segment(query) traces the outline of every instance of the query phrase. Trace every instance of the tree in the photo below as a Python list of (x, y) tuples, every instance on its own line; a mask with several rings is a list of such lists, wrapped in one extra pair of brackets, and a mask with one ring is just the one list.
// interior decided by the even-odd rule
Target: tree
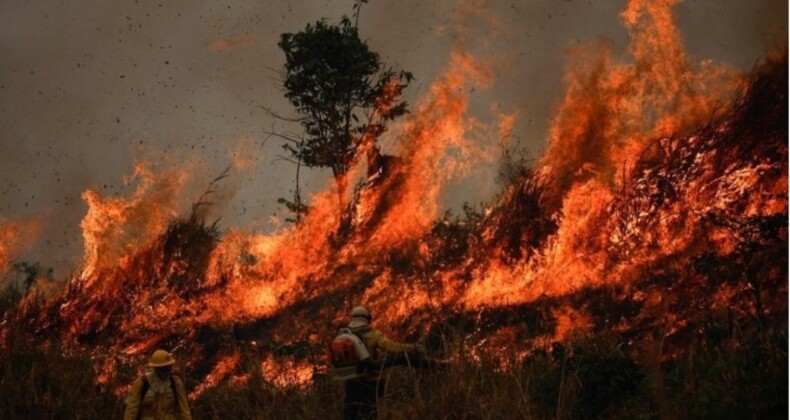
[(402, 93), (414, 77), (407, 71), (396, 71), (382, 63), (378, 54), (370, 50), (367, 44), (359, 38), (357, 29), (345, 15), (338, 25), (328, 24), (324, 19), (309, 25), (299, 33), (283, 33), (278, 44), (285, 54), (284, 79), (285, 96), (296, 109), (305, 134), (302, 138), (287, 138), (284, 148), (297, 161), (309, 167), (329, 167), (332, 171), (338, 195), (339, 215), (343, 215), (347, 182), (346, 175), (363, 153), (367, 156), (369, 174), (378, 170), (380, 156), (376, 141), (386, 130), (387, 123), (407, 112), (407, 102), (401, 100)]

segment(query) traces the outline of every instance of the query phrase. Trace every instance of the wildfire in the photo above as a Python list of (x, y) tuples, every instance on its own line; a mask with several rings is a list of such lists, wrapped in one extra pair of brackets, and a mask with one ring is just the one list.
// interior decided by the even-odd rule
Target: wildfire
[[(342, 241), (332, 236), (339, 228), (336, 192), (331, 187), (309, 198), (310, 208), (301, 222), (268, 235), (235, 229), (222, 234), (193, 207), (191, 216), (178, 219), (189, 171), (157, 172), (139, 163), (131, 176), (137, 187), (131, 197), (104, 197), (92, 189), (82, 195), (89, 209), (82, 222), (85, 251), (83, 268), (64, 291), (42, 306), (17, 313), (17, 321), (58, 333), (75, 346), (97, 346), (103, 349), (99, 370), (104, 384), (117, 381), (116, 367), (160, 346), (183, 349), (189, 366), (203, 371), (191, 399), (225, 380), (241, 386), (251, 379), (245, 368), (254, 360), (266, 381), (282, 387), (309, 385), (317, 363), (316, 357), (276, 356), (255, 342), (319, 343), (332, 334), (350, 305), (363, 300), (376, 315), (376, 322), (403, 334), (430, 336), (447, 325), (474, 326), (468, 334), (485, 350), (525, 354), (530, 346), (544, 346), (604, 328), (637, 333), (641, 326), (664, 321), (669, 336), (685, 329), (683, 298), (724, 307), (741, 296), (744, 280), (733, 273), (714, 281), (715, 275), (704, 271), (706, 259), (737, 260), (762, 244), (786, 241), (786, 226), (774, 220), (787, 217), (786, 131), (748, 130), (749, 95), (759, 95), (771, 74), (746, 78), (708, 62), (695, 62), (685, 54), (671, 11), (677, 1), (631, 1), (621, 16), (631, 38), (629, 62), (615, 62), (606, 43), (575, 49), (565, 77), (567, 90), (552, 121), (547, 150), (536, 168), (511, 185), (481, 214), (464, 222), (441, 219), (441, 192), (448, 182), (463, 175), (476, 163), (493, 159), (490, 150), (471, 140), (482, 132), (510, 136), (516, 115), (501, 112), (493, 128), (467, 117), (470, 90), (495, 83), (486, 62), (456, 50), (445, 69), (399, 132), (397, 155), (374, 180), (363, 176), (361, 165), (349, 171), (349, 180), (362, 179), (352, 199), (352, 225)], [(0, 223), (0, 270), (8, 264), (8, 247), (19, 230)], [(605, 313), (595, 302), (639, 308), (627, 314)], [(759, 272), (777, 283), (782, 273), (760, 268)], [(713, 106), (736, 98), (727, 110)], [(753, 261), (766, 261), (775, 255), (768, 252)], [(689, 268), (682, 278), (672, 277)]]
[(137, 251), (146, 241), (161, 234), (169, 221), (179, 213), (174, 203), (185, 181), (185, 174), (171, 173), (157, 173), (143, 163), (135, 165), (134, 173), (126, 182), (135, 181), (139, 182), (134, 194), (131, 198), (116, 198), (102, 199), (98, 192), (90, 189), (83, 192), (83, 198), (88, 205), (88, 211), (81, 224), (85, 246), (85, 261), (81, 278), (88, 282), (97, 278), (97, 271), (114, 267), (121, 258)]
[(2, 220), (2, 229), (0, 229), (0, 270), (6, 271), (10, 261), (9, 255), (11, 250), (12, 243), (14, 243), (19, 234), (19, 228), (13, 224)]
[[(228, 377), (239, 367), (240, 358), (240, 354), (233, 354), (220, 359), (216, 364), (213, 370), (205, 378), (202, 384), (189, 394), (189, 398), (195, 398), (205, 391), (205, 390), (215, 386)], [(238, 382), (243, 382), (243, 379), (234, 376), (233, 381)]]
[(313, 378), (313, 373), (315, 369), (314, 365), (302, 361), (294, 360), (279, 360), (269, 357), (264, 360), (261, 364), (261, 370), (264, 380), (279, 387), (305, 387), (311, 383)]
[(10, 268), (15, 259), (18, 258), (21, 252), (34, 243), (40, 231), (40, 225), (33, 220), (22, 219), (8, 220), (0, 217), (0, 274), (6, 273)]

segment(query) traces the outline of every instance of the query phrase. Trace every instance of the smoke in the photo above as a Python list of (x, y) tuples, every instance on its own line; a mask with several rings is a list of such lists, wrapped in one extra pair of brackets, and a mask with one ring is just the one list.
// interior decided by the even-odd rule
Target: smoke
[[(729, 72), (689, 57), (671, 17), (677, 3), (632, 0), (621, 16), (631, 43), (620, 47), (617, 40), (575, 45), (564, 81), (567, 89), (550, 122), (547, 150), (537, 169), (524, 168), (497, 200), (480, 212), (468, 211), (464, 221), (441, 216), (448, 200), (441, 198), (448, 184), (496, 156), (499, 137), (510, 138), (523, 131), (517, 124), (522, 113), (503, 104), (495, 91), (510, 55), (497, 49), (497, 36), (511, 36), (505, 15), (491, 14), (485, 2), (464, 2), (445, 24), (430, 34), (449, 38), (451, 47), (442, 68), (423, 89), (409, 116), (391, 132), (389, 157), (378, 178), (367, 178), (355, 167), (348, 176), (367, 181), (355, 190), (350, 227), (344, 232), (331, 183), (322, 182), (309, 193), (310, 208), (301, 223), (269, 232), (236, 228), (220, 233), (206, 210), (233, 215), (231, 202), (249, 192), (239, 179), (262, 165), (259, 156), (270, 156), (254, 135), (228, 137), (213, 149), (160, 148), (137, 162), (120, 195), (89, 188), (82, 194), (89, 208), (82, 222), (85, 246), (84, 268), (62, 293), (46, 301), (27, 297), (13, 321), (51, 333), (102, 348), (100, 381), (111, 381), (133, 357), (160, 345), (184, 350), (185, 359), (199, 365), (208, 387), (222, 380), (243, 381), (243, 375), (233, 376), (252, 357), (267, 375), (279, 375), (282, 366), (294, 367), (293, 382), (305, 381), (310, 362), (295, 359), (275, 361), (257, 340), (267, 344), (326, 336), (349, 300), (362, 301), (378, 314), (377, 323), (426, 335), (438, 325), (425, 319), (469, 321), (481, 346), (490, 336), (502, 341), (522, 335), (528, 338), (512, 344), (527, 348), (570, 336), (576, 329), (611, 328), (608, 309), (631, 305), (645, 323), (666, 323), (673, 332), (686, 328), (681, 312), (699, 305), (733, 303), (743, 279), (733, 276), (719, 294), (704, 293), (715, 273), (688, 269), (701, 258), (726, 258), (739, 251), (755, 267), (776, 256), (787, 236), (779, 219), (786, 219), (786, 132), (748, 118), (761, 109), (778, 128), (786, 111), (786, 99), (775, 96), (786, 61), (766, 67), (764, 81), (754, 77), (755, 92), (738, 96), (723, 116), (711, 113), (717, 100), (730, 92)], [(246, 68), (240, 64), (261, 42), (218, 52), (200, 40), (207, 60), (240, 60), (228, 73)], [(643, 295), (662, 292), (681, 300), (692, 294), (693, 304), (655, 310)], [(229, 39), (250, 31), (219, 22), (216, 35)], [(647, 286), (647, 293), (617, 296), (618, 288)], [(733, 227), (743, 230), (745, 239), (723, 240)], [(214, 207), (188, 207), (197, 198), (199, 203), (216, 200)], [(540, 320), (534, 332), (523, 321), (528, 316)], [(587, 304), (605, 307), (597, 317), (587, 311)], [(777, 269), (769, 273), (772, 283), (787, 277)], [(666, 287), (679, 276), (688, 287)], [(482, 183), (472, 177), (467, 187), (482, 190)], [(664, 277), (638, 275), (661, 268)], [(475, 104), (488, 99), (484, 117)], [(275, 175), (253, 181), (277, 184)], [(174, 88), (182, 82), (168, 79), (163, 88)], [(482, 28), (486, 37), (473, 40), (471, 35)], [(176, 118), (170, 129), (186, 130)], [(767, 208), (764, 213), (744, 209)]]
[[(133, 145), (165, 152), (176, 162), (196, 155), (201, 164), (192, 181), (203, 186), (232, 162), (228, 153), (240, 137), (262, 145), (265, 131), (275, 124), (260, 106), (289, 113), (275, 74), (283, 59), (275, 44), (279, 33), (301, 29), (306, 23), (324, 17), (334, 20), (351, 11), (352, 1), (296, 4), (287, 1), (256, 3), (238, 1), (198, 3), (183, 1), (162, 3), (142, 1), (116, 8), (101, 2), (6, 2), (0, 6), (0, 48), (4, 57), (0, 70), (0, 194), (0, 215), (8, 219), (34, 218), (47, 238), (15, 258), (39, 261), (64, 275), (79, 265), (83, 246), (79, 225), (89, 206), (80, 198), (87, 188), (110, 196), (130, 193), (122, 178), (134, 170)], [(512, 131), (536, 158), (541, 154), (552, 110), (562, 91), (563, 50), (581, 41), (598, 37), (608, 38), (616, 59), (628, 36), (616, 20), (621, 3), (541, 0), (536, 2), (424, 2), (409, 0), (401, 2), (370, 1), (362, 10), (359, 30), (386, 62), (414, 72), (418, 79), (407, 93), (413, 104), (440, 73), (455, 44), (464, 40), (471, 53), (484, 52), (497, 83), (485, 92), (475, 91), (468, 109), (480, 121), (491, 121), (491, 103), (497, 102), (502, 113), (519, 113)], [(713, 58), (741, 68), (749, 67), (772, 45), (786, 37), (786, 3), (767, 1), (747, 3), (732, 0), (724, 2), (684, 2), (677, 6), (678, 20), (692, 56)], [(290, 197), (294, 187), (293, 166), (276, 159), (280, 146), (271, 141), (261, 146), (264, 158), (255, 171), (239, 175), (234, 194), (222, 215), (223, 226), (273, 229), (268, 218), (279, 211), (278, 197)], [(492, 169), (453, 185), (443, 198), (445, 207), (458, 208), (463, 201), (484, 202), (496, 192)], [(323, 189), (328, 175), (318, 169), (302, 173), (305, 195)], [(474, 16), (464, 28), (458, 29), (457, 18), (464, 13)], [(390, 137), (383, 143), (393, 150), (396, 138)]]

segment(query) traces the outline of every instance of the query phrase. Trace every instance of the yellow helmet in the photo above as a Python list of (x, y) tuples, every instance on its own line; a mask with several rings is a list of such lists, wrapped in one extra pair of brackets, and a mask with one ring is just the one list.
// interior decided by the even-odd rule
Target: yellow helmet
[(372, 322), (372, 317), (370, 313), (366, 308), (361, 306), (356, 306), (358, 307), (354, 307), (351, 313), (351, 319), (347, 327), (354, 329), (369, 326), (370, 322)]
[(149, 360), (148, 366), (154, 368), (169, 366), (175, 364), (175, 360), (172, 355), (168, 352), (161, 349), (157, 349), (152, 355)]
[(357, 317), (364, 318), (368, 319), (368, 321), (372, 321), (372, 317), (370, 313), (365, 307), (361, 306), (357, 306), (352, 309), (351, 316), (353, 318)]

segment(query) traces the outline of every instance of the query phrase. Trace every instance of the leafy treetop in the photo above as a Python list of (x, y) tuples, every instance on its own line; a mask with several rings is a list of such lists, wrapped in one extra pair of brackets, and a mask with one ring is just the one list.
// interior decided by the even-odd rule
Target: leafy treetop
[(302, 32), (282, 34), (278, 45), (284, 52), (286, 57), (284, 77), (285, 96), (297, 110), (300, 122), (305, 130), (305, 139), (285, 144), (284, 148), (307, 167), (331, 167), (340, 190), (341, 186), (339, 180), (353, 164), (359, 148), (364, 146), (363, 152), (378, 154), (374, 141), (386, 130), (386, 123), (406, 113), (408, 104), (400, 99), (402, 92), (413, 78), (411, 72), (397, 71), (383, 65), (378, 54), (370, 50), (367, 44), (359, 38), (357, 28), (352, 25), (348, 17), (344, 17), (338, 25), (332, 25), (323, 20), (308, 24)]

